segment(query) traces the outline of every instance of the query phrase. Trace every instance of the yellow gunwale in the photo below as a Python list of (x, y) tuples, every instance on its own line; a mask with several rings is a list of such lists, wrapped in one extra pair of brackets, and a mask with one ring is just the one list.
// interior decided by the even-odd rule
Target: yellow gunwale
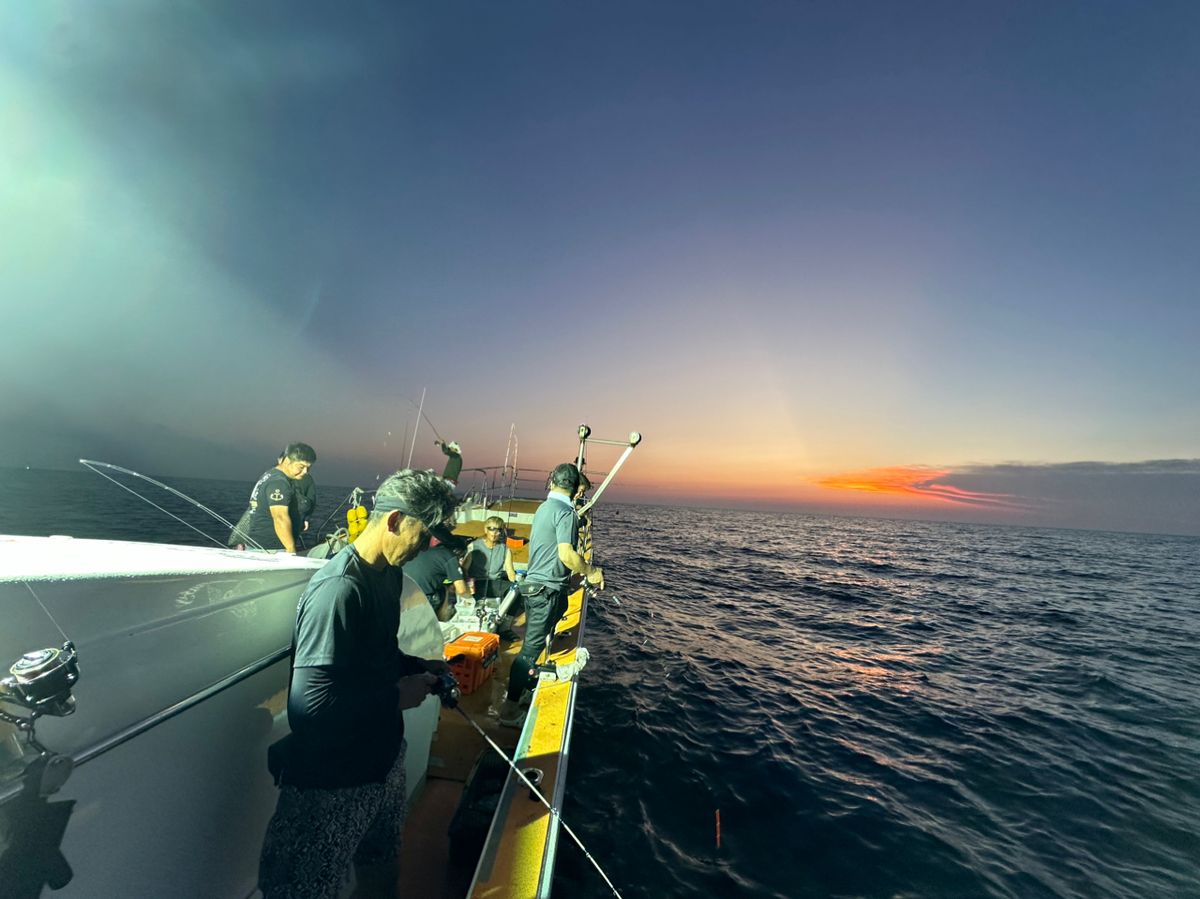
[[(492, 899), (529, 899), (549, 895), (557, 846), (558, 823), (542, 803), (529, 797), (528, 788), (509, 771), (479, 859), (472, 872), (450, 862), (448, 827), (464, 791), (471, 764), (480, 752), (494, 752), (455, 711), (442, 709), (424, 788), (413, 797), (401, 845), (399, 894), (460, 899), (465, 896)], [(556, 809), (561, 807), (566, 785), (567, 763), (577, 685), (576, 681), (538, 684), (522, 731), (501, 727), (487, 712), (494, 680), (507, 681), (508, 671), (520, 647), (519, 641), (501, 647), (501, 656), (491, 681), (461, 702), (463, 709), (522, 767), (535, 767), (543, 770), (542, 793)], [(572, 662), (582, 641), (587, 602), (583, 588), (570, 593), (567, 610), (559, 624), (547, 659), (560, 663)], [(467, 521), (455, 528), (456, 533), (474, 537), (482, 533), (482, 522)], [(528, 538), (529, 526), (515, 523), (508, 527), (513, 536)], [(517, 565), (527, 560), (527, 546), (513, 549)], [(583, 530), (584, 556), (591, 557), (590, 535)], [(532, 512), (541, 502), (522, 500), (522, 512)]]

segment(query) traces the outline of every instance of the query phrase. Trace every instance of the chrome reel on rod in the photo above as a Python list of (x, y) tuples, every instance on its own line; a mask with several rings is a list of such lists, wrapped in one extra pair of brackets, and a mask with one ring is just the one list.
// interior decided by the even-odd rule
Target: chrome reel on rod
[(68, 778), (73, 768), (72, 758), (49, 751), (37, 741), (35, 732), (36, 720), (43, 716), (64, 717), (75, 712), (75, 698), (71, 692), (79, 677), (78, 657), (74, 644), (68, 640), (59, 648), (48, 648), (27, 652), (9, 667), (9, 676), (0, 680), (0, 703), (23, 709), (28, 715), (19, 715), (0, 707), (0, 721), (13, 726), (25, 739), (17, 762), (21, 769), (19, 778), (38, 796), (48, 796), (58, 791)]

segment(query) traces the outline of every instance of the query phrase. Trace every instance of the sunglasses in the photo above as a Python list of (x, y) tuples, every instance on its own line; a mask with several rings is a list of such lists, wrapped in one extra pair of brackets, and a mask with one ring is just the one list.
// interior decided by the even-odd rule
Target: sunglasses
[(489, 532), (494, 532), (498, 533), (502, 530), (501, 528), (493, 527), (487, 527), (489, 528), (484, 529)]

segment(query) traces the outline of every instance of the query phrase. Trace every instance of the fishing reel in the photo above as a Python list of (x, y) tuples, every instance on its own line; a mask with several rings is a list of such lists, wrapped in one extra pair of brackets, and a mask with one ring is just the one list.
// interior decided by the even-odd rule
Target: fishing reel
[(461, 695), (457, 680), (451, 672), (443, 672), (436, 675), (438, 681), (430, 689), (431, 694), (439, 697), (442, 705), (448, 708), (455, 708)]
[(75, 645), (67, 640), (60, 649), (48, 648), (28, 652), (9, 667), (10, 676), (0, 680), (0, 701), (24, 707), (31, 713), (29, 718), (12, 720), (12, 716), (0, 712), (3, 717), (23, 730), (28, 728), (23, 724), (44, 715), (60, 717), (72, 714), (75, 709), (75, 700), (71, 690), (80, 677)]
[[(72, 714), (75, 710), (75, 700), (71, 690), (79, 678), (77, 654), (74, 644), (67, 640), (60, 649), (48, 648), (28, 652), (9, 667), (9, 676), (0, 680), (0, 702), (21, 707), (30, 713), (23, 717), (0, 709), (0, 721), (11, 725), (24, 735), (24, 745), (10, 744), (10, 750), (17, 750), (13, 760), (19, 768), (19, 776), (36, 796), (45, 797), (57, 792), (71, 774), (74, 764), (70, 757), (52, 752), (38, 742), (35, 732), (35, 721), (45, 715), (60, 717)], [(5, 760), (0, 757), (0, 768)]]

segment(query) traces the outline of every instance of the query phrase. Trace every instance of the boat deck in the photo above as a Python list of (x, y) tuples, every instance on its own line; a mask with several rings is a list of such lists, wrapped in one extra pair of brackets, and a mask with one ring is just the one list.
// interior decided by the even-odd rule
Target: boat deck
[[(401, 845), (399, 894), (444, 899), (461, 899), (469, 894), (478, 863), (480, 879), (471, 895), (493, 897), (535, 897), (544, 864), (552, 858), (555, 841), (550, 814), (540, 802), (529, 798), (529, 789), (509, 783), (500, 796), (500, 788), (516, 777), (457, 711), (442, 708), (433, 741), (426, 782), (412, 800)], [(519, 640), (501, 643), (500, 654), (491, 677), (477, 691), (460, 699), (460, 706), (510, 757), (543, 770), (542, 793), (555, 805), (565, 783), (565, 751), (575, 684), (570, 682), (540, 684), (534, 695), (526, 725), (522, 730), (500, 726), (495, 714), (503, 698), (512, 664), (522, 645)], [(560, 663), (572, 661), (581, 635), (580, 623), (585, 606), (583, 590), (573, 591), (568, 610), (558, 625), (549, 658)], [(491, 782), (481, 796), (472, 795), (463, 815), (480, 820), (479, 829), (490, 826), (497, 805), (507, 807), (484, 846), (484, 830), (452, 839), (451, 824), (467, 793), (468, 783), (475, 771), (481, 783)], [(528, 526), (514, 523), (508, 529), (517, 568), (527, 561)], [(482, 522), (468, 521), (457, 527), (455, 532), (468, 536), (482, 529)], [(524, 629), (523, 615), (513, 625), (519, 639)]]

